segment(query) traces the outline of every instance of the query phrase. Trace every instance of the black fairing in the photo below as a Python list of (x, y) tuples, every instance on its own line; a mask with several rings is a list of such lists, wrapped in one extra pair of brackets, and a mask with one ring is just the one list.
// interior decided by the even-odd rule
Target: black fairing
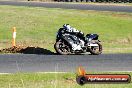
[(61, 39), (62, 40), (69, 45), (72, 46), (73, 43), (77, 43), (75, 44), (79, 43), (79, 38), (74, 35), (75, 34), (70, 34), (64, 31), (66, 30), (62, 28), (60, 28), (57, 34), (56, 38), (56, 42), (60, 40)]
[(56, 40), (57, 42), (60, 38), (61, 39), (63, 32), (64, 34), (64, 29), (62, 28), (61, 27), (57, 33)]
[(97, 34), (87, 34), (86, 37), (86, 39), (98, 40), (99, 35)]
[(60, 28), (57, 33), (56, 40), (56, 42), (60, 40), (60, 39), (64, 41), (65, 43), (70, 44), (69, 41), (74, 41), (72, 40), (71, 40), (70, 36), (72, 35), (65, 35), (65, 29), (64, 28)]

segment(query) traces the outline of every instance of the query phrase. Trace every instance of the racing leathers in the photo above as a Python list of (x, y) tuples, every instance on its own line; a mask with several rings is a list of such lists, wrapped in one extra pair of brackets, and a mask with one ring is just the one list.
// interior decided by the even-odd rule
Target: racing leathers
[(84, 48), (84, 33), (74, 28), (73, 28), (68, 24), (64, 24), (63, 27), (65, 32), (69, 34), (74, 35), (79, 38), (79, 43), (75, 41), (77, 40), (74, 38), (72, 38), (73, 41), (75, 42), (70, 45), (72, 45), (72, 49), (75, 50), (81, 50), (82, 48), (83, 46)]

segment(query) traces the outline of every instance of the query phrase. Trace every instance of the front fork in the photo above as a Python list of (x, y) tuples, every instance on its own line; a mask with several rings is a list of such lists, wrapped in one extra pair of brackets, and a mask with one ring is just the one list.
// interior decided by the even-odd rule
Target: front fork
[(97, 47), (100, 46), (96, 43), (98, 42), (102, 42), (99, 40), (90, 40), (92, 41), (88, 41), (86, 45), (88, 49), (92, 47)]

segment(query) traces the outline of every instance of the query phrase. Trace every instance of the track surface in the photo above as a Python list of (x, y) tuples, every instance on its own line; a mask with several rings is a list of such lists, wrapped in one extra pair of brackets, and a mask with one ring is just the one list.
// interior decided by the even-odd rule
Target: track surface
[(68, 56), (60, 55), (39, 55), (31, 54), (33, 55), (25, 54), (12, 54), (14, 55), (6, 54), (8, 55), (5, 54), (1, 55), (0, 56), (0, 73), (8, 73), (25, 72), (76, 72), (78, 67), (81, 66), (83, 66), (86, 70), (90, 72), (93, 71), (132, 71), (132, 54), (105, 54), (97, 56), (91, 55), (66, 55)]
[(85, 4), (73, 4), (59, 3), (49, 3), (35, 2), (22, 2), (8, 1), (0, 1), (0, 5), (8, 5), (23, 6), (28, 6), (39, 7), (54, 8), (59, 8), (72, 9), (87, 10), (91, 10), (104, 11), (108, 11), (123, 12), (132, 12), (132, 6), (122, 6), (108, 5), (99, 5)]

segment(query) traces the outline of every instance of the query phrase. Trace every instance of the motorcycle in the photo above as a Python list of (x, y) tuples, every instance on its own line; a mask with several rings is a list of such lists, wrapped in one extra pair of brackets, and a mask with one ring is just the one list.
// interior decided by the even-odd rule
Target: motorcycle
[[(98, 39), (99, 35), (97, 34), (87, 34), (85, 37), (81, 38), (80, 38), (73, 34), (65, 33), (63, 29), (65, 28), (60, 28), (57, 33), (56, 39), (56, 43), (54, 44), (54, 48), (57, 53), (63, 55), (76, 54), (80, 54), (89, 52), (93, 55), (98, 55), (102, 53), (102, 46), (99, 40)], [(75, 48), (73, 50), (73, 46), (74, 44)]]

